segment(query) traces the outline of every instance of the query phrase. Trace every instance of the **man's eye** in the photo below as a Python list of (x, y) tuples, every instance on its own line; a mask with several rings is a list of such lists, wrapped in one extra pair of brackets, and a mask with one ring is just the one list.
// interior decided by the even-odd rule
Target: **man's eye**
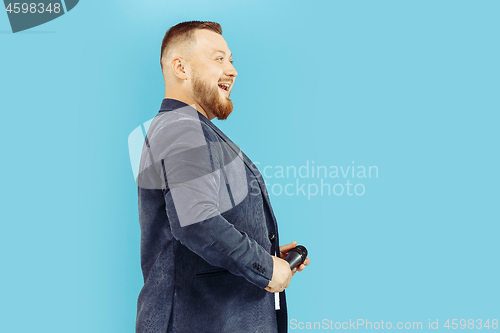
[(215, 60), (222, 62), (223, 58), (221, 57), (220, 57)]

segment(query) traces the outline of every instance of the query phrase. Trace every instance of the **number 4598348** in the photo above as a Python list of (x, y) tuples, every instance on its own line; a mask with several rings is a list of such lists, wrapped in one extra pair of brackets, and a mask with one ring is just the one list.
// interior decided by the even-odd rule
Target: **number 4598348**
[(451, 319), (451, 326), (450, 323), (450, 319), (448, 319), (444, 325), (447, 329), (458, 329), (460, 325), (460, 329), (475, 329), (473, 328), (480, 329), (484, 328), (487, 329), (498, 329), (498, 319), (492, 319), (490, 325), (490, 319), (488, 319), (483, 323), (481, 319), (473, 320), (475, 319)]
[(39, 4), (33, 3), (9, 3), (6, 9), (7, 12), (16, 14), (19, 13), (42, 13), (46, 12), (53, 13), (51, 12), (58, 13), (61, 11), (61, 7), (60, 3), (53, 3), (55, 4), (50, 3), (46, 6), (42, 3), (37, 3)]

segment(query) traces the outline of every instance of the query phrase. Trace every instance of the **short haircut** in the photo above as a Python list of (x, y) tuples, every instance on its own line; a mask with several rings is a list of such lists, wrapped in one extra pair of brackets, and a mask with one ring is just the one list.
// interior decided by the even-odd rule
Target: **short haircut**
[(200, 29), (205, 29), (210, 30), (222, 35), (222, 29), (220, 24), (214, 22), (208, 21), (185, 21), (187, 22), (182, 22), (170, 28), (166, 33), (163, 39), (161, 49), (160, 64), (163, 70), (162, 60), (166, 53), (175, 46), (183, 42), (186, 42), (193, 38), (195, 30)]

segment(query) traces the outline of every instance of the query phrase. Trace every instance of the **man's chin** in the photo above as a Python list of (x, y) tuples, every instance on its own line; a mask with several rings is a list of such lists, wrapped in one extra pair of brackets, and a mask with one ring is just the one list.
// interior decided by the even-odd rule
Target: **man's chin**
[(221, 120), (225, 120), (231, 114), (233, 110), (233, 105), (230, 99), (228, 98), (223, 102), (222, 102), (217, 111), (216, 114), (217, 119)]
[(223, 112), (220, 112), (216, 115), (218, 120), (224, 120), (228, 118), (228, 117), (232, 112), (232, 107), (231, 109), (222, 111)]

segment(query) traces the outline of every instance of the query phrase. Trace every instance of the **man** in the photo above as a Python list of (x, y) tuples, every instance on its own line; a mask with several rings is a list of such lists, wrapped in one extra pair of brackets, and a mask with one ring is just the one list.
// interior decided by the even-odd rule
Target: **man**
[(138, 180), (139, 214), (141, 229), (141, 263), (145, 284), (139, 295), (136, 332), (218, 332), (287, 332), (286, 302), (284, 290), (289, 284), (293, 274), (304, 269), (310, 259), (292, 271), (284, 259), (296, 242), (279, 247), (277, 226), (262, 176), (245, 154), (210, 121), (214, 118), (226, 119), (234, 107), (229, 98), (237, 73), (232, 64), (231, 53), (223, 37), (220, 25), (212, 22), (193, 21), (181, 23), (171, 28), (164, 37), (161, 52), (161, 63), (165, 82), (166, 92), (160, 111), (151, 123), (144, 143)]

